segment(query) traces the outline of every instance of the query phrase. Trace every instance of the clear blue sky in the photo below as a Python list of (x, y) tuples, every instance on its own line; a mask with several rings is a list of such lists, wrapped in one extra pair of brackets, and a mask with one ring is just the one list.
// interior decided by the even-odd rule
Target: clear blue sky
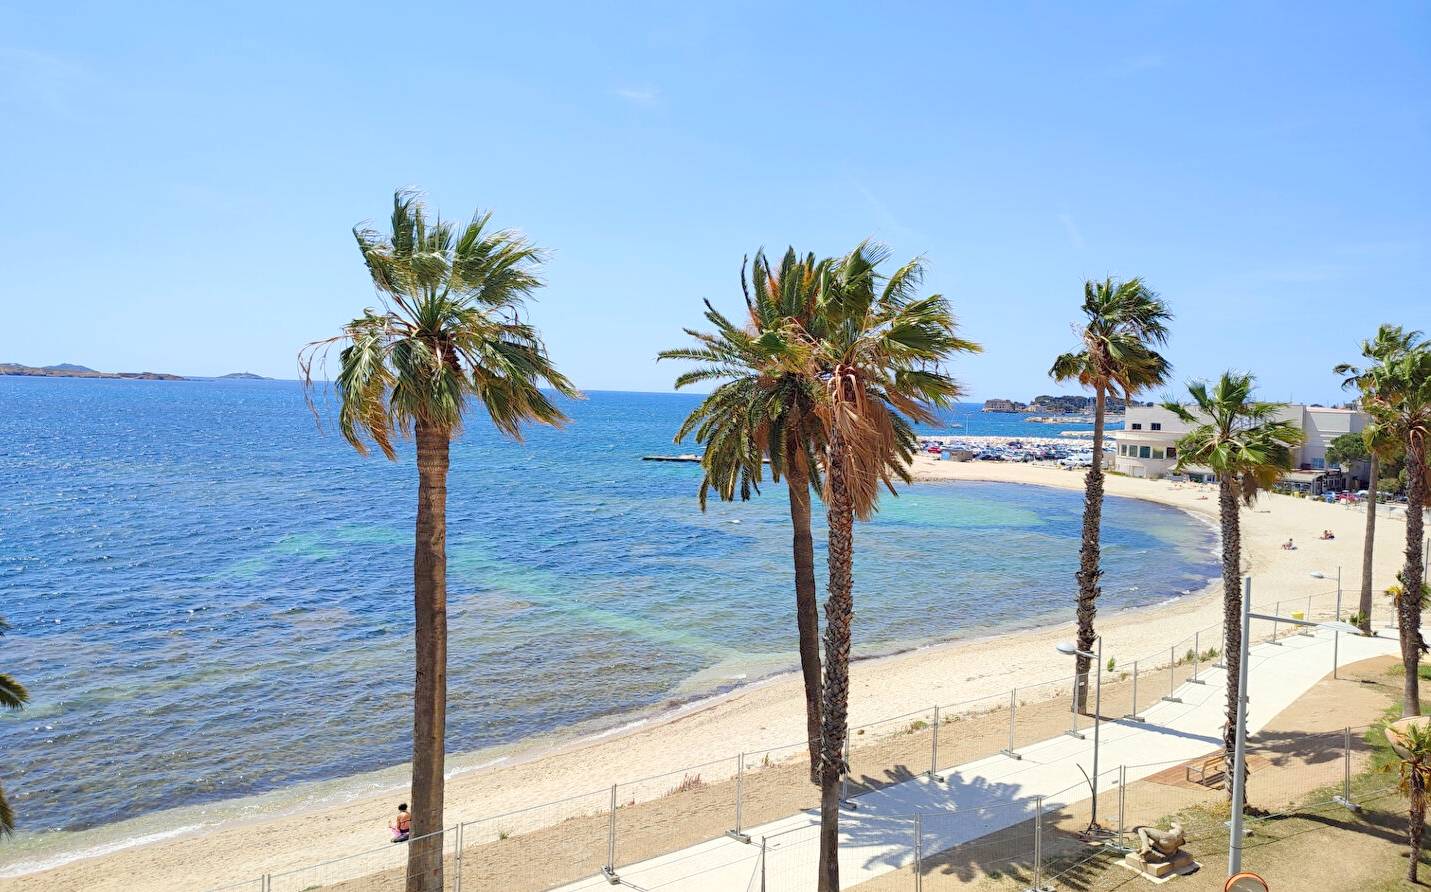
[(348, 229), (357, 221), (384, 216), (394, 186), (419, 185), (445, 214), (464, 218), (479, 204), (552, 250), (547, 287), (532, 312), (560, 365), (586, 389), (668, 390), (676, 369), (652, 360), (698, 318), (701, 297), (735, 311), (741, 256), (761, 246), (841, 253), (867, 234), (888, 242), (898, 256), (927, 255), (930, 288), (947, 294), (985, 354), (954, 366), (974, 398), (1050, 392), (1049, 359), (1068, 346), (1084, 277), (1144, 275), (1177, 312), (1171, 353), (1179, 379), (1239, 366), (1257, 373), (1269, 397), (1339, 399), (1330, 370), (1384, 319), (1431, 329), (1431, 4), (1396, 3), (811, 4), (495, 4), (17, 3), (0, 4), (0, 168), (4, 168), (5, 265), (0, 360), (206, 375), (241, 370), (294, 378), (294, 354), (305, 341), (330, 334), (373, 300)]

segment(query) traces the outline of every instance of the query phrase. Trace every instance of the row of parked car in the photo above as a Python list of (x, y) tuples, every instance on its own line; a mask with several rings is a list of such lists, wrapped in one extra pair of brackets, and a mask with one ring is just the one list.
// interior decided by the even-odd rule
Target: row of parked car
[(1001, 445), (963, 442), (956, 440), (924, 440), (924, 447), (932, 454), (937, 454), (943, 459), (961, 461), (1055, 462), (1066, 467), (1090, 467), (1093, 460), (1093, 450), (1085, 444), (1079, 443), (1046, 445), (1026, 444), (1018, 440), (1013, 440)]

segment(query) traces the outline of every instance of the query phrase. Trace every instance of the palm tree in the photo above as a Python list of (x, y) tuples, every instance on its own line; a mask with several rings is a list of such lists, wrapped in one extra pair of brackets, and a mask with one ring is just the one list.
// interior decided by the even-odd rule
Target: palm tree
[(824, 426), (815, 411), (820, 381), (806, 375), (819, 295), (832, 261), (816, 261), (813, 253), (799, 257), (791, 248), (774, 269), (762, 251), (756, 252), (749, 281), (742, 263), (741, 282), (748, 317), (744, 328), (730, 321), (707, 302), (705, 316), (715, 332), (685, 331), (699, 343), (695, 348), (662, 351), (658, 358), (693, 361), (701, 364), (676, 379), (676, 388), (714, 379), (723, 382), (691, 412), (674, 438), (678, 442), (694, 431), (696, 441), (704, 445), (699, 500), (703, 511), (712, 488), (721, 500), (748, 499), (762, 481), (764, 460), (768, 457), (772, 480), (786, 480), (793, 536), (792, 545), (799, 654), (805, 689), (810, 780), (819, 784), (820, 746), (820, 661), (819, 623), (811, 523), (811, 485), (819, 486), (818, 456), (824, 452)]
[(1404, 727), (1396, 726), (1387, 729), (1387, 736), (1399, 758), (1400, 782), (1399, 789), (1409, 800), (1408, 836), (1410, 852), (1407, 879), (1413, 884), (1418, 884), (1418, 866), (1422, 848), (1427, 803), (1426, 794), (1431, 775), (1431, 727), (1417, 723), (1411, 723)]
[[(1224, 633), (1223, 656), (1227, 681), (1227, 722), (1224, 729), (1225, 777), (1233, 778), (1241, 639), (1242, 588), (1239, 507), (1252, 504), (1259, 492), (1271, 488), (1292, 466), (1292, 448), (1304, 440), (1299, 426), (1277, 417), (1286, 405), (1252, 400), (1254, 376), (1225, 371), (1209, 393), (1207, 382), (1195, 381), (1188, 386), (1192, 406), (1166, 401), (1163, 406), (1193, 428), (1178, 441), (1178, 471), (1190, 466), (1210, 469), (1218, 478), (1222, 547), (1222, 570), (1224, 590)], [(1225, 785), (1230, 800), (1231, 783)]]
[[(1378, 485), (1381, 459), (1394, 455), (1400, 445), (1388, 429), (1373, 422), (1361, 432), (1370, 466), (1368, 487), (1367, 514), (1365, 526), (1359, 611), (1363, 634), (1371, 634), (1371, 619), (1373, 584), (1373, 564)], [(1342, 388), (1359, 390), (1364, 405), (1373, 395), (1370, 390), (1375, 386), (1375, 369), (1416, 347), (1422, 337), (1419, 331), (1406, 331), (1400, 326), (1382, 324), (1373, 340), (1362, 342), (1361, 354), (1370, 364), (1364, 367), (1343, 363), (1334, 367), (1333, 372), (1344, 377)]]
[[(1137, 277), (1122, 283), (1109, 278), (1099, 282), (1085, 281), (1082, 309), (1086, 319), (1079, 333), (1082, 350), (1058, 355), (1049, 373), (1058, 383), (1074, 380), (1095, 391), (1093, 462), (1087, 473), (1079, 567), (1075, 575), (1079, 588), (1077, 608), (1078, 648), (1082, 652), (1091, 652), (1095, 637), (1094, 622), (1100, 587), (1100, 535), (1104, 480), (1103, 455), (1106, 397), (1111, 390), (1131, 402), (1135, 393), (1164, 384), (1171, 366), (1153, 347), (1166, 343), (1168, 333), (1165, 323), (1172, 318), (1165, 303)], [(1077, 709), (1086, 712), (1090, 659), (1081, 655), (1077, 657)]]
[(889, 255), (885, 247), (864, 241), (835, 265), (821, 300), (824, 334), (815, 346), (807, 372), (824, 383), (818, 410), (828, 431), (824, 493), (828, 528), (828, 574), (822, 707), (820, 892), (838, 891), (838, 823), (840, 778), (847, 769), (843, 754), (846, 739), (853, 590), (853, 519), (868, 519), (876, 509), (881, 484), (894, 492), (892, 475), (908, 480), (907, 466), (918, 445), (911, 422), (932, 422), (935, 408), (951, 405), (961, 391), (956, 382), (942, 371), (940, 364), (953, 352), (979, 352), (979, 345), (957, 337), (953, 314), (943, 296), (916, 297), (924, 276), (922, 262), (915, 258), (884, 278), (877, 268)]
[[(10, 675), (0, 672), (0, 707), (8, 711), (19, 711), (29, 699), (28, 691)], [(15, 816), (12, 808), (5, 796), (3, 788), (0, 788), (0, 836), (12, 835), (15, 824)], [(0, 617), (0, 638), (9, 628), (8, 624)]]
[[(1422, 546), (1424, 513), (1431, 470), (1428, 466), (1428, 440), (1431, 436), (1431, 347), (1421, 343), (1373, 369), (1370, 374), (1370, 398), (1364, 401), (1376, 424), (1401, 443), (1404, 450), (1407, 480), (1407, 495), (1405, 561), (1397, 579), (1406, 592), (1421, 592), (1425, 581)], [(1399, 634), (1405, 671), (1403, 713), (1408, 716), (1420, 714), (1418, 662), (1427, 647), (1421, 635), (1421, 606), (1417, 598), (1401, 598), (1398, 607)]]
[(538, 332), (520, 316), (524, 301), (542, 284), (536, 273), (541, 253), (516, 232), (489, 230), (490, 214), (478, 212), (464, 228), (427, 213), (418, 194), (401, 190), (394, 195), (390, 234), (355, 226), (354, 235), (381, 304), (348, 323), (340, 336), (309, 344), (300, 355), (300, 365), (311, 403), (315, 359), (321, 368), (331, 346), (341, 345), (337, 380), (339, 431), (360, 454), (367, 454), (369, 439), (391, 460), (396, 460), (395, 438), (413, 436), (416, 441), (418, 487), (413, 574), (415, 618), (415, 668), (411, 802), (412, 838), (408, 854), (408, 892), (435, 892), (442, 889), (442, 842), (443, 814), (447, 644), (446, 601), (446, 486), (450, 448), (473, 401), (480, 402), (499, 431), (519, 440), (523, 421), (560, 425), (566, 416), (538, 387), (543, 382), (565, 396), (581, 395), (553, 366)]

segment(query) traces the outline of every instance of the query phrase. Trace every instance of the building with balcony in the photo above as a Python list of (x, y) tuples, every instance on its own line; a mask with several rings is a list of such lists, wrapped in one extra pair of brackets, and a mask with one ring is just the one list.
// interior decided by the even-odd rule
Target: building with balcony
[[(1368, 471), (1361, 462), (1344, 469), (1330, 468), (1326, 459), (1327, 450), (1333, 440), (1346, 433), (1359, 433), (1367, 425), (1367, 415), (1356, 410), (1300, 405), (1285, 406), (1278, 418), (1293, 422), (1304, 434), (1305, 442), (1293, 450), (1294, 473), (1288, 477), (1288, 485), (1313, 495), (1364, 485)], [(1178, 461), (1177, 441), (1193, 427), (1162, 406), (1129, 406), (1123, 430), (1112, 432), (1115, 447), (1111, 465), (1113, 470), (1130, 476), (1156, 479), (1169, 475)], [(1212, 479), (1207, 468), (1188, 467), (1184, 471), (1194, 480)]]

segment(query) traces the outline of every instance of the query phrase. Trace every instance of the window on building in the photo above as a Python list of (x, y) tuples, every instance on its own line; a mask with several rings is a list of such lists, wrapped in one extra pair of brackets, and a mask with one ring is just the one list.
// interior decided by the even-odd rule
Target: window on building
[(1173, 459), (1177, 458), (1177, 454), (1176, 447), (1170, 446), (1166, 450), (1166, 457), (1169, 459)]
[(1164, 458), (1164, 452), (1163, 448), (1155, 447), (1151, 449), (1151, 458), (1160, 460)]
[(1130, 426), (1132, 430), (1141, 430), (1142, 428), (1141, 423), (1132, 423)]
[(1314, 458), (1311, 462), (1312, 468), (1320, 470), (1325, 468), (1325, 462), (1323, 458)]
[(1139, 449), (1139, 458), (1149, 458), (1151, 454), (1151, 450), (1149, 446), (1140, 446)]
[(1153, 431), (1161, 431), (1162, 427), (1161, 423), (1150, 423), (1150, 429)]

